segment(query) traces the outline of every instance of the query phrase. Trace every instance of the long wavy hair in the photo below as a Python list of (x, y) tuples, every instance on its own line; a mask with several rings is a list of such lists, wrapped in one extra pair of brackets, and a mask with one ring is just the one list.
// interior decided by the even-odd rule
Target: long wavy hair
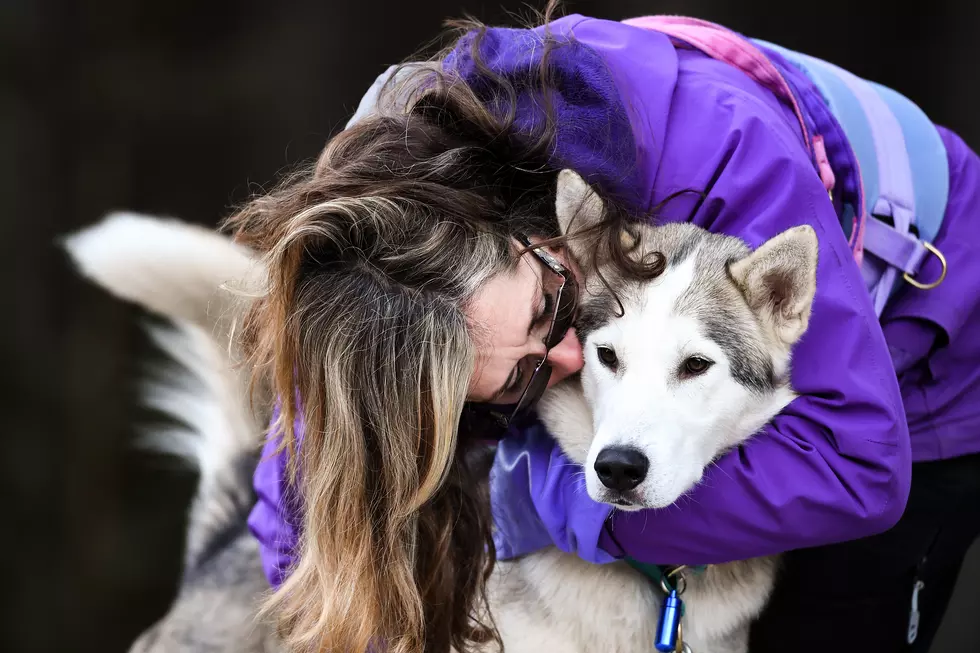
[[(284, 181), (277, 190), (254, 199), (225, 223), (237, 239), (263, 255), (269, 274), (264, 293), (252, 304), (243, 325), (244, 342), (256, 383), (269, 384), (281, 403), (280, 419), (272, 430), (290, 454), (289, 474), (303, 515), (297, 562), (285, 581), (264, 605), (264, 613), (275, 618), (287, 650), (354, 653), (372, 648), (394, 653), (465, 651), (500, 641), (486, 608), (485, 584), (495, 559), (486, 486), (468, 458), (466, 435), (457, 433), (474, 366), (480, 331), (468, 322), (466, 308), (485, 281), (517, 266), (512, 234), (523, 232), (553, 239), (559, 235), (555, 216), (554, 121), (546, 118), (533, 135), (515, 128), (517, 89), (482, 65), (478, 51), (486, 27), (474, 21), (451, 24), (457, 32), (475, 33), (471, 53), (482, 74), (492, 78), (502, 91), (493, 111), (464, 83), (441, 69), (446, 50), (424, 64), (403, 68), (382, 91), (377, 111), (333, 138), (315, 163)], [(545, 30), (539, 96), (544, 116), (550, 116), (548, 54), (561, 44)], [(609, 221), (609, 243), (621, 242), (615, 209)], [(557, 3), (552, 1), (540, 21), (547, 24)]]

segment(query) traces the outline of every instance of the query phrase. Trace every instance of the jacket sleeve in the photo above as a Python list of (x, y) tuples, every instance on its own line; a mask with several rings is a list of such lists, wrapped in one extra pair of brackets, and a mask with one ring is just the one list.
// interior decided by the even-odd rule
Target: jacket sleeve
[[(286, 465), (288, 456), (286, 451), (277, 451), (280, 439), (271, 433), (262, 450), (261, 457), (253, 476), (253, 486), (258, 498), (248, 517), (248, 529), (258, 541), (263, 570), (271, 586), (276, 589), (286, 577), (294, 562), (299, 530), (299, 511), (294, 503), (294, 494), (290, 492), (287, 480)], [(278, 408), (271, 421), (276, 422)]]
[(723, 456), (706, 471), (702, 482), (668, 509), (621, 512), (594, 503), (587, 495), (581, 473), (552, 443), (546, 456), (536, 433), (517, 433), (501, 446), (491, 488), (499, 542), (504, 544), (504, 555), (527, 553), (534, 542), (524, 542), (513, 525), (527, 522), (515, 516), (520, 502), (533, 507), (555, 545), (596, 563), (626, 555), (645, 562), (663, 564), (710, 564), (765, 555), (868, 536), (891, 528), (904, 511), (911, 477), (910, 442), (898, 385), (884, 337), (830, 201), (788, 119), (771, 103), (729, 85), (687, 83), (688, 95), (675, 96), (671, 117), (678, 116), (664, 150), (684, 146), (698, 154), (677, 159), (659, 173), (658, 186), (665, 192), (691, 186), (707, 192), (682, 210), (703, 228), (741, 237), (753, 248), (790, 227), (805, 223), (815, 227), (819, 243), (817, 290), (808, 331), (794, 349), (792, 384), (799, 396), (748, 442)]
[(882, 328), (896, 374), (900, 382), (907, 371), (926, 359), (935, 346), (941, 342), (940, 329), (933, 323), (927, 320), (913, 317), (882, 320)]

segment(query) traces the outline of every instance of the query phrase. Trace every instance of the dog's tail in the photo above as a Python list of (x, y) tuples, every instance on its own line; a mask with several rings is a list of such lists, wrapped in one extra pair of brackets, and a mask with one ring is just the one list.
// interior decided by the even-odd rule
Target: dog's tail
[(113, 294), (170, 319), (167, 327), (152, 323), (148, 328), (151, 337), (167, 356), (166, 361), (149, 369), (141, 386), (141, 400), (180, 424), (154, 428), (143, 439), (150, 448), (176, 455), (196, 467), (200, 474), (198, 489), (190, 512), (185, 570), (193, 568), (245, 528), (245, 517), (252, 503), (251, 479), (267, 416), (252, 412), (246, 370), (240, 367), (232, 329), (244, 305), (239, 294), (228, 291), (227, 285), (254, 289), (262, 270), (250, 252), (212, 231), (182, 222), (119, 212), (97, 224), (67, 237), (63, 244), (81, 273)]

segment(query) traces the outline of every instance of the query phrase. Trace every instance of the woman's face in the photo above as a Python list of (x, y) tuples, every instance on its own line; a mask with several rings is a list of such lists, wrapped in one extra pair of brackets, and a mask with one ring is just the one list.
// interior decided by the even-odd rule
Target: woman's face
[[(516, 267), (492, 278), (477, 294), (468, 309), (469, 317), (484, 336), (476, 338), (478, 347), (475, 372), (470, 384), (468, 399), (472, 401), (507, 405), (517, 403), (537, 363), (547, 352), (544, 341), (548, 334), (554, 311), (555, 295), (563, 279), (544, 266), (532, 252), (521, 256)], [(550, 386), (583, 368), (582, 348), (573, 329), (569, 329), (562, 340), (549, 351), (548, 360), (552, 368)], [(578, 276), (578, 271), (562, 250), (547, 249), (551, 254)]]

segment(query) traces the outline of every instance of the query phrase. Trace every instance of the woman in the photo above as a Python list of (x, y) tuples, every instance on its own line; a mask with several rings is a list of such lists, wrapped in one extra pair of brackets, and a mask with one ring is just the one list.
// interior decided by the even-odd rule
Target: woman
[[(269, 291), (251, 313), (248, 332), (257, 372), (270, 374), (283, 406), (255, 480), (260, 499), (250, 519), (276, 592), (269, 603), (290, 649), (362, 651), (376, 641), (393, 651), (466, 649), (495, 635), (481, 608), (483, 583), (495, 553), (507, 558), (553, 544), (596, 563), (628, 556), (648, 563), (704, 564), (804, 549), (790, 557), (771, 609), (758, 626), (752, 650), (814, 650), (838, 643), (841, 624), (861, 636), (847, 643), (881, 652), (905, 647), (913, 590), (921, 613), (915, 645), (924, 650), (938, 625), (965, 550), (978, 532), (977, 500), (980, 441), (980, 340), (969, 337), (980, 291), (969, 244), (980, 220), (980, 160), (952, 132), (940, 130), (951, 171), (948, 207), (936, 244), (948, 257), (949, 280), (929, 292), (902, 285), (879, 321), (839, 221), (861, 198), (853, 150), (845, 138), (827, 138), (821, 179), (792, 108), (742, 71), (641, 27), (571, 15), (535, 30), (486, 29), (472, 24), (448, 53), (385, 86), (377, 111), (331, 140), (314, 169), (253, 203), (230, 221), (240, 239), (264, 253), (271, 271)], [(721, 459), (689, 499), (666, 511), (615, 513), (590, 501), (556, 445), (522, 420), (545, 385), (577, 372), (584, 360), (568, 318), (573, 262), (562, 255), (552, 208), (556, 172), (570, 166), (588, 179), (614, 209), (603, 229), (612, 249), (632, 216), (689, 221), (757, 244), (794, 224), (812, 224), (821, 242), (817, 293), (808, 334), (795, 352), (793, 384), (801, 396), (749, 444)], [(466, 454), (494, 423), (473, 406), (511, 405), (510, 430), (498, 448), (492, 477), (494, 546), (490, 546), (490, 517)], [(831, 113), (812, 106), (802, 119), (820, 134), (841, 133)], [(544, 240), (559, 266), (549, 266), (526, 247)], [(661, 261), (632, 273), (657, 274)], [(922, 273), (939, 275), (931, 261)]]

